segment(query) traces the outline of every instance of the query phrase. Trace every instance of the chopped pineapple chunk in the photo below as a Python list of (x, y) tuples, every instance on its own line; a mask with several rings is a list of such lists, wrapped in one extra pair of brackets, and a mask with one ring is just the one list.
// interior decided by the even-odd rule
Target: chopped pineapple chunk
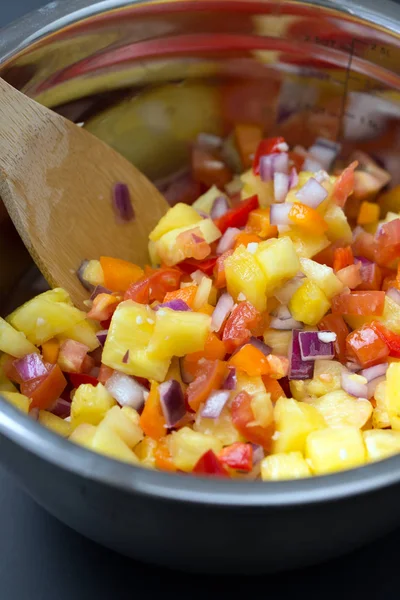
[(169, 266), (172, 266), (180, 262), (186, 258), (183, 249), (178, 246), (176, 242), (178, 236), (185, 231), (190, 231), (191, 229), (198, 228), (207, 243), (209, 244), (221, 237), (221, 233), (214, 223), (211, 219), (201, 219), (201, 217), (199, 222), (193, 225), (176, 228), (164, 234), (160, 239), (156, 241), (155, 250), (158, 255), (165, 264)]
[[(186, 204), (178, 203), (176, 205), (169, 209), (165, 215), (160, 220), (149, 236), (150, 240), (155, 242), (167, 233), (175, 229), (193, 226), (202, 220), (202, 218), (194, 208)], [(210, 189), (208, 193), (212, 191)]]
[(2, 390), (1, 392), (1, 396), (16, 408), (23, 412), (27, 414), (29, 411), (31, 400), (26, 396), (17, 392), (12, 391), (8, 391)]
[(330, 299), (341, 292), (344, 286), (337, 276), (335, 274), (332, 268), (307, 258), (301, 258), (300, 260), (301, 270), (307, 278), (318, 286), (324, 293), (328, 299)]
[(344, 211), (335, 203), (331, 201), (324, 215), (324, 219), (328, 226), (327, 238), (333, 242), (340, 239), (344, 245), (352, 243), (352, 231)]
[(141, 463), (136, 455), (125, 443), (113, 429), (107, 426), (102, 427), (97, 427), (90, 444), (91, 449), (106, 456), (125, 462), (136, 465)]
[(347, 426), (335, 429), (323, 429), (310, 433), (306, 442), (306, 457), (309, 461), (313, 473), (318, 475), (325, 474), (360, 466), (367, 462), (367, 455), (362, 434), (356, 427)]
[(90, 384), (82, 384), (76, 389), (71, 406), (71, 423), (73, 430), (82, 423), (97, 425), (101, 422), (109, 409), (116, 404), (112, 396), (102, 384), (98, 383), (96, 387)]
[(279, 330), (267, 329), (263, 335), (265, 343), (272, 348), (272, 353), (283, 356), (287, 356), (289, 351), (290, 346), (292, 337), (292, 331), (283, 331)]
[(367, 399), (357, 399), (351, 396), (342, 390), (336, 390), (312, 401), (312, 405), (321, 413), (329, 427), (334, 427), (353, 426), (361, 429), (367, 423), (371, 416), (372, 412), (372, 405)]
[(82, 423), (75, 428), (69, 437), (69, 441), (70, 441), (87, 448), (91, 448), (91, 443), (93, 439), (94, 435), (96, 431), (96, 426), (86, 423)]
[(257, 195), (259, 201), (260, 207), (264, 208), (270, 205), (274, 200), (274, 190), (272, 182), (263, 182), (260, 177), (256, 176), (251, 169), (248, 170), (239, 177), (244, 185), (241, 191), (241, 199), (243, 200), (252, 196)]
[(194, 431), (186, 426), (178, 431), (173, 432), (171, 436), (168, 436), (169, 448), (174, 465), (179, 469), (188, 472), (192, 471), (197, 462), (205, 452), (211, 449), (217, 454), (222, 448), (222, 442), (215, 437)]
[(236, 302), (241, 293), (258, 311), (263, 312), (266, 308), (266, 295), (267, 279), (262, 269), (252, 253), (247, 250), (244, 246), (239, 246), (230, 257), (225, 260), (225, 271), (228, 291)]
[(371, 461), (375, 461), (383, 459), (396, 454), (400, 453), (400, 431), (384, 430), (369, 430), (363, 432), (363, 436), (367, 451), (368, 459)]
[(261, 478), (265, 481), (273, 480), (273, 481), (289, 479), (297, 479), (310, 476), (311, 472), (309, 467), (302, 454), (298, 451), (296, 452), (281, 453), (271, 455), (264, 458), (261, 463)]
[(293, 399), (280, 397), (275, 404), (274, 412), (276, 431), (273, 442), (272, 452), (275, 453), (299, 451), (304, 452), (307, 436), (312, 432), (326, 427), (324, 419), (315, 407)]
[(400, 380), (400, 363), (391, 363), (386, 373), (386, 403), (390, 421), (392, 429), (396, 430), (400, 430), (400, 388), (399, 384)]
[(25, 334), (19, 331), (17, 331), (8, 323), (0, 317), (0, 351), (15, 357), (20, 358), (27, 354), (38, 353), (38, 349), (30, 342), (26, 338)]
[[(210, 189), (198, 198), (191, 206), (197, 211), (201, 211), (207, 214), (210, 214), (212, 208), (215, 200), (219, 197), (227, 197), (222, 191), (220, 191), (214, 184)], [(180, 225), (175, 225), (176, 227)]]
[(309, 234), (302, 231), (295, 227), (291, 227), (291, 229), (280, 234), (280, 238), (289, 237), (292, 241), (296, 252), (299, 257), (307, 258), (311, 258), (329, 246), (330, 242), (325, 235), (319, 236)]
[(194, 431), (215, 437), (225, 446), (231, 445), (236, 442), (244, 442), (245, 440), (241, 435), (233, 424), (229, 409), (225, 407), (218, 418), (214, 419), (201, 417), (201, 412), (198, 413), (196, 420), (193, 426)]
[(90, 352), (101, 346), (95, 332), (100, 330), (100, 326), (93, 321), (86, 319), (81, 322), (66, 330), (57, 336), (57, 338), (60, 342), (69, 339), (79, 342), (87, 346)]
[(274, 289), (298, 273), (300, 269), (300, 263), (293, 244), (289, 237), (284, 237), (279, 239), (273, 238), (260, 243), (254, 256), (264, 272), (266, 277), (266, 288), (267, 294), (271, 294)]
[(68, 437), (71, 432), (71, 423), (49, 412), (44, 410), (39, 410), (39, 422), (45, 427), (58, 434), (63, 437)]
[(167, 308), (161, 308), (155, 314), (155, 325), (152, 337), (149, 342), (148, 351), (150, 358), (158, 360), (162, 359), (170, 361), (172, 356), (176, 356), (180, 357), (192, 352), (203, 350), (205, 345), (206, 339), (210, 332), (211, 322), (211, 317), (205, 314), (188, 311), (177, 311)]
[[(114, 406), (108, 410), (104, 418), (101, 422), (98, 427), (107, 427), (113, 430), (126, 445), (132, 450), (143, 438), (143, 433), (140, 427), (139, 422), (140, 417), (134, 409), (130, 407), (121, 408), (117, 406)], [(123, 409), (129, 409), (134, 413), (133, 420), (129, 412)]]
[(83, 279), (93, 286), (104, 285), (104, 277), (103, 270), (101, 264), (99, 260), (93, 259), (94, 260), (89, 260), (83, 271), (82, 276)]
[(372, 424), (373, 428), (378, 429), (382, 429), (389, 428), (391, 424), (387, 407), (386, 400), (386, 388), (387, 384), (386, 379), (378, 384), (375, 390), (374, 397), (376, 402), (376, 406), (373, 410), (372, 419)]
[(322, 318), (330, 308), (330, 304), (326, 296), (316, 283), (306, 278), (304, 282), (294, 293), (289, 303), (289, 309), (294, 319), (303, 322), (308, 325), (315, 326)]
[(134, 448), (135, 453), (138, 457), (141, 462), (142, 466), (149, 468), (156, 468), (155, 459), (155, 451), (157, 447), (157, 443), (158, 442), (147, 436)]
[(319, 397), (337, 390), (341, 390), (341, 375), (344, 369), (343, 365), (335, 360), (317, 359), (314, 363), (314, 370), (313, 379), (305, 380), (294, 380), (290, 381), (290, 387), (293, 397), (298, 400), (303, 400), (310, 397)]

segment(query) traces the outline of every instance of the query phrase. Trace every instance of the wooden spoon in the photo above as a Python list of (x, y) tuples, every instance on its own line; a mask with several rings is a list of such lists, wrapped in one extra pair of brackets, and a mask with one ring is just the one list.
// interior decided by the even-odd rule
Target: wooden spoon
[[(27, 97), (0, 79), (0, 194), (25, 245), (50, 285), (63, 287), (69, 292), (74, 303), (80, 307), (88, 294), (77, 278), (76, 272), (84, 259), (112, 256), (132, 261), (143, 266), (148, 260), (148, 234), (168, 208), (166, 200), (141, 172), (114, 150), (86, 131)], [(136, 217), (132, 220), (119, 225), (112, 204), (112, 188), (117, 181), (127, 183)], [(11, 252), (6, 260), (13, 261)]]

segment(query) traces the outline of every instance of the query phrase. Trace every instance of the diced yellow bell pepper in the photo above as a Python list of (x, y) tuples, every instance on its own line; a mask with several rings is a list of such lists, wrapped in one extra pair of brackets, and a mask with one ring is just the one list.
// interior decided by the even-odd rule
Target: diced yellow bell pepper
[(23, 412), (27, 414), (29, 411), (31, 400), (26, 396), (17, 392), (11, 391), (7, 391), (1, 390), (1, 396), (16, 408)]
[(361, 466), (367, 462), (367, 455), (362, 434), (360, 430), (355, 427), (348, 426), (335, 429), (323, 429), (310, 433), (306, 441), (306, 457), (309, 461), (311, 469), (314, 474), (326, 474)]
[(377, 461), (399, 453), (400, 453), (400, 431), (384, 430), (370, 430), (362, 432), (367, 451), (367, 456), (370, 461)]
[(171, 359), (172, 356), (182, 357), (189, 353), (203, 350), (207, 337), (210, 333), (211, 319), (209, 315), (188, 311), (177, 311), (167, 308), (161, 308), (155, 314), (155, 325), (153, 334), (149, 342), (148, 351), (150, 358), (154, 356), (157, 360), (162, 359)]
[(304, 258), (300, 259), (301, 270), (308, 279), (316, 284), (324, 293), (328, 299), (329, 299), (338, 294), (343, 290), (343, 284), (335, 274), (332, 268), (326, 265), (324, 265), (310, 259)]
[(73, 429), (82, 423), (97, 425), (101, 422), (109, 409), (116, 404), (116, 402), (106, 388), (99, 382), (96, 387), (90, 384), (81, 384), (76, 390), (71, 403), (71, 425)]
[(39, 422), (45, 427), (56, 433), (61, 436), (66, 438), (70, 435), (71, 431), (71, 423), (49, 412), (44, 410), (39, 410)]
[(298, 273), (300, 269), (300, 263), (293, 244), (289, 237), (284, 237), (277, 239), (275, 238), (264, 241), (259, 244), (254, 256), (262, 269), (266, 277), (266, 290), (267, 294), (271, 294), (275, 288), (281, 285), (286, 281)]
[(297, 479), (311, 476), (311, 471), (301, 452), (290, 452), (286, 453), (273, 454), (264, 458), (261, 463), (261, 477), (263, 481), (267, 481), (271, 480), (275, 481), (280, 480)]
[(322, 318), (330, 308), (330, 303), (322, 290), (313, 282), (306, 278), (304, 282), (294, 293), (289, 303), (289, 309), (294, 319), (304, 322), (308, 325), (315, 326)]
[(189, 472), (191, 471), (203, 454), (212, 449), (217, 455), (222, 448), (222, 442), (215, 437), (194, 431), (187, 427), (184, 427), (168, 436), (168, 443), (173, 462), (177, 469)]
[(274, 413), (276, 431), (274, 435), (272, 450), (273, 454), (284, 452), (284, 453), (297, 451), (304, 452), (305, 444), (307, 437), (312, 431), (327, 427), (326, 426), (324, 419), (320, 413), (312, 406), (303, 402), (299, 402), (293, 399), (280, 397), (275, 404)]
[(259, 311), (262, 312), (266, 310), (266, 295), (267, 279), (262, 269), (252, 253), (247, 250), (244, 246), (239, 246), (232, 255), (225, 260), (225, 272), (228, 291), (236, 302), (240, 298), (241, 300), (246, 299)]
[(149, 236), (150, 241), (157, 241), (164, 235), (172, 230), (184, 227), (189, 227), (194, 225), (202, 220), (202, 218), (194, 208), (184, 203), (178, 203), (167, 211), (167, 212), (160, 220)]

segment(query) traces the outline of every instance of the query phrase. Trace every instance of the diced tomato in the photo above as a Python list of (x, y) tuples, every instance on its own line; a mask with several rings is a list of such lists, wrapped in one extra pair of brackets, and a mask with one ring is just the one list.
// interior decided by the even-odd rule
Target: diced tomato
[(373, 328), (389, 349), (389, 355), (396, 358), (400, 358), (400, 335), (393, 332), (387, 328), (381, 323), (377, 321), (371, 322), (371, 327)]
[(253, 163), (253, 173), (258, 176), (259, 172), (259, 165), (261, 157), (269, 154), (282, 152), (283, 151), (279, 148), (280, 144), (286, 144), (284, 137), (274, 137), (272, 138), (268, 138), (261, 140), (258, 146), (254, 156)]
[(234, 253), (233, 249), (231, 249), (219, 256), (217, 260), (213, 271), (214, 281), (214, 286), (219, 289), (226, 287), (225, 265), (224, 264), (226, 259)]
[(253, 464), (253, 448), (249, 443), (236, 442), (226, 447), (221, 450), (218, 455), (220, 462), (233, 469), (249, 472), (252, 470)]
[(376, 329), (370, 325), (364, 325), (364, 326), (354, 331), (348, 335), (346, 342), (347, 354), (349, 358), (354, 359), (364, 368), (378, 364), (385, 361), (389, 354), (389, 348), (378, 334)]
[(319, 322), (318, 326), (319, 330), (331, 331), (336, 334), (336, 339), (334, 343), (335, 356), (340, 362), (345, 363), (346, 361), (346, 340), (349, 333), (349, 329), (342, 316), (338, 314), (331, 313), (324, 316), (324, 318)]
[(224, 328), (222, 338), (226, 345), (227, 351), (231, 353), (238, 347), (247, 342), (250, 338), (253, 331), (258, 325), (261, 319), (261, 315), (250, 302), (246, 301), (247, 302), (241, 302), (234, 308), (229, 317)]
[(360, 262), (356, 264), (352, 264), (337, 271), (336, 274), (338, 278), (346, 288), (347, 287), (351, 289), (356, 289), (362, 282), (360, 271), (360, 266), (361, 268)]
[(232, 179), (232, 173), (225, 163), (217, 156), (205, 149), (195, 146), (192, 151), (192, 171), (194, 180), (203, 184), (208, 188), (216, 185), (219, 189), (223, 189), (226, 184)]
[(116, 258), (111, 257), (101, 256), (100, 261), (104, 277), (104, 283), (105, 287), (114, 292), (123, 292), (127, 290), (129, 286), (143, 276), (143, 270), (138, 266), (131, 262)]
[(251, 407), (251, 396), (246, 392), (242, 390), (235, 398), (232, 403), (231, 411), (233, 424), (238, 431), (242, 435), (249, 441), (253, 443), (258, 444), (268, 451), (271, 449), (272, 441), (272, 436), (274, 432), (274, 424), (273, 422), (266, 427), (262, 427), (259, 425), (255, 425), (255, 417)]
[(316, 235), (321, 235), (328, 230), (328, 225), (320, 214), (314, 209), (304, 204), (298, 202), (294, 202), (289, 213), (289, 220), (296, 226)]
[(56, 363), (55, 365), (49, 365), (48, 374), (28, 381), (21, 384), (21, 393), (27, 396), (31, 399), (31, 403), (30, 408), (39, 408), (43, 410), (50, 408), (53, 404), (60, 396), (67, 385), (67, 381), (62, 372), (59, 366)]
[(125, 300), (130, 299), (143, 304), (148, 304), (154, 301), (162, 302), (167, 292), (175, 291), (179, 288), (180, 280), (182, 276), (182, 272), (177, 269), (167, 267), (158, 269), (143, 278), (129, 287), (124, 296)]
[(102, 364), (97, 378), (100, 383), (105, 384), (107, 381), (112, 375), (114, 373), (114, 369), (111, 368), (103, 364)]
[(74, 340), (68, 339), (61, 344), (58, 359), (58, 363), (64, 372), (73, 373), (78, 373), (82, 371), (83, 363), (89, 350), (88, 346)]
[(213, 257), (210, 257), (202, 261), (199, 261), (192, 258), (183, 261), (177, 265), (184, 273), (190, 274), (197, 270), (199, 270), (208, 275), (211, 275), (212, 273), (218, 258), (217, 256)]
[(176, 246), (182, 251), (183, 255), (189, 259), (193, 259), (203, 261), (211, 252), (211, 247), (206, 241), (199, 227), (194, 227), (193, 229), (181, 232), (176, 239)]
[(333, 200), (342, 208), (343, 208), (349, 195), (353, 192), (354, 186), (354, 171), (358, 165), (358, 161), (354, 161), (339, 175), (333, 187), (332, 196)]
[(165, 436), (167, 431), (166, 426), (166, 421), (162, 410), (158, 385), (155, 381), (152, 381), (150, 391), (145, 403), (144, 408), (140, 417), (140, 425), (144, 433), (155, 440), (159, 440)]
[(202, 455), (194, 467), (192, 472), (198, 474), (210, 475), (214, 475), (224, 477), (229, 477), (229, 475), (214, 452), (210, 449)]
[(81, 373), (86, 374), (90, 374), (92, 370), (96, 367), (96, 362), (93, 356), (86, 355), (83, 360), (81, 369)]
[(90, 384), (96, 387), (99, 382), (97, 378), (84, 373), (69, 373), (68, 376), (71, 383), (74, 389), (78, 388), (81, 384)]
[(336, 272), (348, 266), (353, 265), (354, 261), (354, 258), (352, 250), (350, 246), (342, 247), (334, 249), (333, 268)]
[(385, 292), (381, 291), (352, 291), (354, 292), (340, 294), (332, 298), (332, 312), (333, 314), (371, 316), (372, 315), (381, 316), (383, 313), (385, 301)]
[(400, 254), (400, 219), (395, 219), (380, 226), (375, 237), (376, 244), (375, 255), (376, 262), (380, 265), (389, 266), (392, 261), (399, 258)]
[(223, 215), (214, 221), (219, 230), (223, 233), (230, 227), (242, 227), (246, 225), (248, 218), (250, 212), (258, 208), (259, 206), (258, 196), (254, 195), (242, 201), (235, 207), (230, 209)]
[(193, 382), (188, 385), (187, 392), (187, 400), (190, 407), (193, 411), (197, 411), (201, 403), (205, 402), (205, 401), (213, 390), (220, 388), (226, 377), (227, 371), (227, 364), (220, 360), (206, 360), (201, 365), (197, 372), (197, 375)]
[(360, 262), (360, 271), (361, 283), (357, 287), (358, 290), (380, 290), (382, 282), (382, 269), (375, 263), (366, 263)]
[(367, 259), (372, 262), (375, 262), (376, 246), (375, 237), (371, 234), (363, 231), (361, 231), (356, 237), (352, 245), (354, 256), (358, 256), (363, 257)]
[(92, 307), (91, 308), (87, 315), (87, 318), (100, 321), (104, 321), (110, 319), (115, 311), (119, 303), (123, 299), (117, 295), (104, 293), (100, 293), (94, 298)]

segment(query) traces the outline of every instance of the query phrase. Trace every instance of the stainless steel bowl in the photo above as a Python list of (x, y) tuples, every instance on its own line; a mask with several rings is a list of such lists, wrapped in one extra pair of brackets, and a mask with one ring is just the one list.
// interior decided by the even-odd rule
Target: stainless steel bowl
[[(292, 1), (209, 0), (157, 2), (63, 0), (54, 2), (5, 29), (0, 36), (0, 75), (23, 92), (85, 126), (124, 154), (164, 188), (175, 174), (187, 168), (191, 140), (200, 132), (227, 134), (235, 121), (262, 123), (267, 134), (282, 131), (290, 143), (310, 144), (318, 134), (342, 142), (345, 154), (359, 147), (378, 157), (392, 173), (392, 183), (400, 182), (397, 162), (400, 145), (400, 30), (398, 7), (390, 2), (366, 0), (348, 5), (341, 1), (296, 2)], [(314, 563), (347, 551), (387, 531), (400, 522), (400, 456), (345, 473), (306, 480), (275, 483), (214, 481), (142, 470), (112, 461), (66, 442), (22, 415), (0, 398), (0, 456), (4, 465), (40, 504), (61, 520), (92, 539), (129, 556), (184, 569), (239, 573), (269, 571)], [(0, 287), (3, 312), (45, 287), (4, 213), (0, 207)]]

